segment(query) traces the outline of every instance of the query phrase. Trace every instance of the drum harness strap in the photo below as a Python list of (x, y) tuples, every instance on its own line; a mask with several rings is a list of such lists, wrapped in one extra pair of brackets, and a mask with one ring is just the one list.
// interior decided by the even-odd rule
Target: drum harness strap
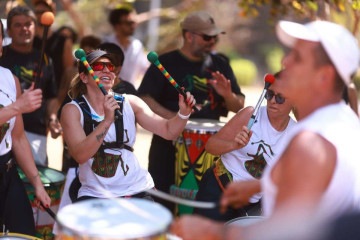
[[(116, 142), (105, 142), (105, 140), (99, 150), (102, 151), (107, 148), (116, 148), (125, 149), (129, 151), (133, 152), (133, 148), (123, 143), (124, 131), (123, 121), (123, 117), (121, 116), (115, 120), (116, 138)], [(91, 118), (91, 112), (89, 107), (87, 103), (83, 97), (82, 96), (74, 100), (80, 107), (83, 113), (84, 119), (84, 124), (83, 128), (87, 137), (92, 132), (94, 127), (96, 127), (99, 123), (95, 121)], [(120, 107), (120, 111), (122, 114), (123, 109), (123, 105), (124, 97), (121, 95), (115, 94), (115, 98), (117, 101)]]

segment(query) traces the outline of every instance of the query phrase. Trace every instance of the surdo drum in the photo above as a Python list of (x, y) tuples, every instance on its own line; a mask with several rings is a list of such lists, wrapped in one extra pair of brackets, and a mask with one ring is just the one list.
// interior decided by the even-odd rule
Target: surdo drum
[(57, 218), (60, 228), (58, 239), (69, 240), (86, 239), (141, 240), (167, 240), (167, 231), (172, 221), (172, 216), (171, 212), (161, 205), (157, 203), (148, 200), (132, 198), (130, 199), (92, 199), (79, 202), (66, 206), (59, 211)]
[[(210, 154), (205, 151), (205, 146), (209, 138), (226, 124), (215, 120), (203, 119), (189, 120), (182, 134), (177, 140), (175, 144), (176, 151), (175, 164), (175, 186), (171, 186), (170, 190), (171, 194), (179, 197), (194, 200), (198, 189), (198, 185), (204, 173), (214, 162), (216, 156)], [(194, 208), (182, 205), (177, 205), (177, 215), (191, 214)]]
[[(33, 186), (29, 182), (22, 170), (18, 168), (19, 175), (23, 182), (24, 182), (28, 197), (31, 203), (35, 222), (36, 232), (36, 236), (42, 239), (53, 239), (54, 237), (53, 232), (52, 234), (53, 225), (55, 221), (48, 213), (37, 208), (34, 202), (35, 197), (35, 192)], [(65, 181), (65, 175), (61, 172), (57, 170), (40, 166), (37, 166), (39, 173), (40, 178), (43, 184), (46, 191), (51, 198), (51, 202), (50, 209), (56, 213), (58, 209), (61, 197), (62, 189), (63, 185)]]
[(258, 216), (247, 216), (245, 217), (241, 217), (233, 219), (225, 223), (227, 225), (231, 225), (246, 226), (251, 225), (264, 220), (265, 218), (266, 217)]

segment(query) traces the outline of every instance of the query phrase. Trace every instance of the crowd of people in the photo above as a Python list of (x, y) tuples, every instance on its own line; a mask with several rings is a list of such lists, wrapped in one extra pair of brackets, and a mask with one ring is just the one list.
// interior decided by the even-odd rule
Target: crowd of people
[[(61, 196), (59, 211), (67, 205), (92, 199), (125, 198), (138, 198), (159, 203), (175, 216), (170, 231), (184, 240), (199, 239), (290, 239), (338, 239), (346, 231), (360, 237), (354, 228), (359, 221), (360, 199), (360, 163), (357, 158), (356, 148), (360, 138), (360, 123), (358, 115), (357, 95), (353, 80), (360, 64), (360, 51), (355, 37), (345, 27), (326, 21), (314, 21), (304, 24), (287, 21), (278, 21), (275, 31), (280, 42), (290, 50), (282, 60), (282, 69), (274, 75), (275, 81), (263, 91), (266, 104), (255, 110), (253, 105), (245, 107), (245, 93), (241, 88), (227, 58), (215, 51), (220, 36), (227, 33), (216, 24), (215, 19), (206, 11), (192, 11), (180, 21), (179, 30), (181, 34), (182, 46), (160, 55), (158, 59), (182, 89), (181, 93), (169, 81), (168, 77), (146, 58), (146, 51), (141, 41), (134, 37), (136, 26), (136, 11), (127, 5), (110, 10), (108, 18), (114, 34), (101, 38), (94, 35), (84, 35), (80, 19), (76, 19), (80, 34), (72, 28), (65, 26), (56, 31), (50, 30), (42, 55), (44, 26), (40, 24), (41, 14), (49, 11), (56, 15), (56, 4), (50, 0), (33, 0), (31, 6), (15, 6), (8, 11), (6, 31), (11, 40), (9, 45), (3, 47), (4, 25), (0, 23), (0, 71), (2, 82), (0, 86), (0, 223), (6, 231), (35, 236), (35, 224), (28, 196), (18, 173), (17, 166), (22, 170), (35, 190), (35, 205), (43, 210), (49, 209), (51, 200), (41, 180), (37, 166), (48, 166), (46, 146), (48, 136), (55, 138), (61, 136), (64, 142), (63, 171), (66, 177)], [(176, 148), (174, 143), (186, 128), (188, 120), (218, 121), (231, 112), (235, 114), (221, 129), (206, 141), (204, 151), (217, 157), (198, 182), (195, 201), (219, 203), (213, 209), (195, 208), (193, 213), (177, 216), (175, 203), (150, 195), (148, 191), (153, 189), (170, 194), (170, 189), (175, 183)], [(153, 134), (148, 155), (148, 170), (142, 167), (133, 151), (139, 126)], [(235, 219), (245, 219), (250, 216), (260, 216), (259, 221), (248, 226), (228, 223)], [(80, 51), (73, 54), (76, 41), (84, 51), (84, 58), (79, 58)], [(256, 119), (252, 127), (247, 123), (256, 112)], [(56, 236), (60, 231), (56, 222), (52, 230)], [(72, 9), (68, 0), (62, 0), (68, 10)], [(350, 224), (336, 224), (343, 220)]]

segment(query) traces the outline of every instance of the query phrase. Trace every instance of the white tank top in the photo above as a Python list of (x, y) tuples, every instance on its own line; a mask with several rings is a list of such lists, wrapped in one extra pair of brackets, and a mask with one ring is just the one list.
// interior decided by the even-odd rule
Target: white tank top
[[(260, 107), (256, 121), (251, 129), (253, 133), (249, 142), (246, 146), (240, 149), (232, 151), (221, 156), (222, 161), (227, 170), (233, 175), (233, 181), (237, 181), (252, 180), (260, 177), (259, 163), (263, 168), (267, 165), (273, 165), (275, 157), (276, 157), (279, 150), (284, 144), (284, 138), (296, 123), (291, 117), (286, 128), (280, 132), (273, 128), (269, 120), (266, 106)], [(263, 194), (259, 193), (253, 196), (249, 201), (253, 203), (259, 201)]]
[[(353, 209), (360, 209), (360, 164), (358, 151), (360, 140), (360, 124), (359, 119), (349, 107), (343, 102), (329, 105), (319, 109), (298, 123), (287, 136), (287, 143), (302, 130), (308, 130), (317, 133), (336, 146), (337, 156), (336, 160), (337, 162), (332, 178), (318, 206), (318, 211), (314, 214), (320, 214), (324, 217), (332, 217)], [(271, 171), (274, 165), (265, 170), (264, 175), (261, 182), (264, 195), (262, 203), (263, 207), (264, 215), (269, 216), (273, 213), (277, 192), (277, 188), (274, 184), (271, 178)], [(287, 146), (285, 144), (279, 155), (280, 156)]]
[[(15, 80), (10, 70), (6, 69), (7, 68), (0, 67), (1, 84), (0, 85), (0, 108), (7, 106), (16, 101), (16, 89)], [(3, 155), (9, 152), (12, 148), (12, 140), (11, 133), (14, 127), (16, 117), (14, 116), (4, 124), (0, 126), (0, 155)]]
[[(87, 162), (79, 165), (79, 178), (82, 185), (78, 193), (78, 197), (85, 196), (91, 196), (99, 198), (111, 198), (132, 195), (154, 187), (154, 182), (148, 171), (140, 166), (139, 162), (134, 153), (125, 149), (106, 149), (105, 153), (116, 155), (121, 155), (123, 162), (119, 162), (119, 163), (114, 176), (110, 177), (103, 177), (96, 174), (92, 169), (94, 158), (89, 159)], [(136, 138), (136, 131), (135, 116), (133, 111), (129, 102), (124, 93), (125, 100), (123, 105), (124, 143), (133, 148)], [(112, 142), (116, 141), (116, 132), (114, 122), (110, 127), (104, 139), (107, 142)], [(73, 104), (78, 107), (81, 115), (81, 122), (83, 126), (84, 119), (83, 114), (79, 106), (73, 101), (69, 104)], [(87, 102), (93, 115), (97, 115), (97, 114), (83, 95), (83, 97)]]

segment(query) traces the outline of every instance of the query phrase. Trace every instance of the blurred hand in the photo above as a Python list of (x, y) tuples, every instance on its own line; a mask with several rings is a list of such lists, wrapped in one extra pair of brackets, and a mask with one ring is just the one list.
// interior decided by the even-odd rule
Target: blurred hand
[(174, 221), (171, 227), (170, 232), (178, 236), (183, 240), (204, 240), (221, 239), (223, 223), (219, 223), (199, 216), (193, 215), (184, 215)]
[(252, 132), (246, 127), (248, 126), (243, 126), (241, 131), (235, 136), (234, 140), (238, 145), (240, 150), (240, 148), (242, 148), (247, 145), (250, 140), (251, 136), (252, 136)]
[(24, 91), (19, 97), (14, 104), (21, 114), (22, 113), (29, 113), (34, 111), (40, 107), (42, 103), (42, 90), (40, 89), (34, 89), (34, 83), (32, 83), (29, 89), (25, 90)]
[(226, 211), (228, 207), (239, 208), (243, 207), (249, 204), (249, 199), (255, 194), (260, 192), (260, 181), (258, 180), (250, 180), (248, 181), (244, 181), (232, 182), (228, 184), (223, 193), (220, 202), (220, 208), (221, 212), (225, 212)]
[(217, 71), (216, 72), (212, 72), (212, 75), (213, 79), (209, 80), (210, 85), (212, 86), (219, 95), (225, 98), (228, 96), (230, 96), (234, 93), (232, 93), (231, 84), (230, 80), (226, 79), (224, 75)]

